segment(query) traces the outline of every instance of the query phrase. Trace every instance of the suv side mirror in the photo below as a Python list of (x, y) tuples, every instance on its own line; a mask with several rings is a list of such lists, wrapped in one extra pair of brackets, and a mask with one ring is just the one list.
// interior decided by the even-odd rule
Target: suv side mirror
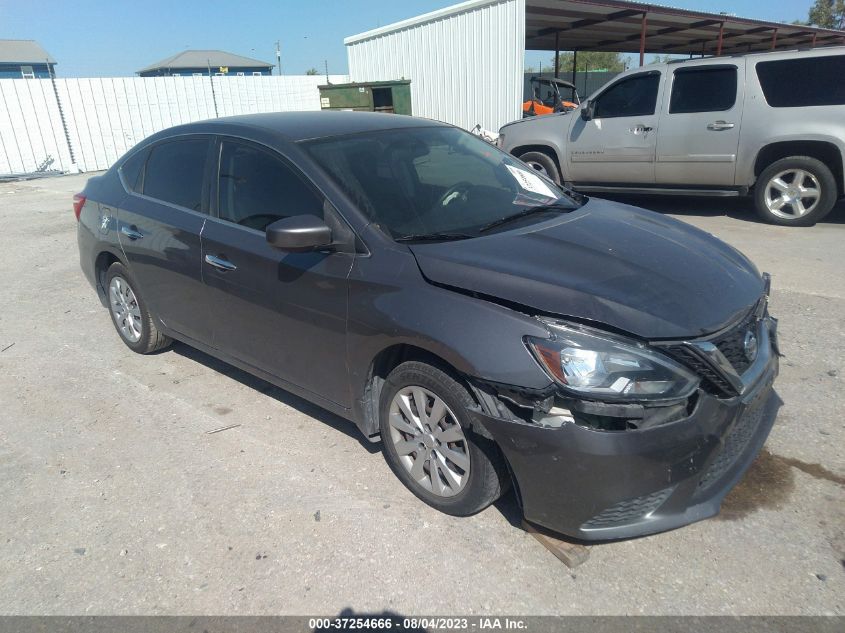
[(321, 218), (311, 215), (298, 215), (277, 220), (266, 227), (266, 241), (272, 246), (281, 250), (295, 252), (306, 252), (328, 247), (332, 244), (332, 231)]
[(594, 103), (592, 100), (588, 100), (581, 104), (580, 111), (580, 115), (582, 120), (587, 121), (592, 120), (594, 113)]

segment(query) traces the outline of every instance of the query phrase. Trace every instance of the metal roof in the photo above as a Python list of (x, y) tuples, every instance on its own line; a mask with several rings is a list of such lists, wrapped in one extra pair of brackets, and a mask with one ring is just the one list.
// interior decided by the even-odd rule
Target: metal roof
[[(629, 52), (639, 50), (642, 41), (645, 53), (664, 54), (723, 54), (845, 44), (845, 31), (744, 18), (725, 14), (686, 10), (667, 6), (620, 0), (525, 0), (525, 49), (556, 51), (556, 42), (562, 50)], [(503, 0), (471, 0), (345, 38), (344, 43), (348, 45), (468, 12), (485, 5), (497, 4)]]
[(227, 67), (250, 67), (273, 68), (273, 64), (245, 57), (219, 50), (186, 50), (166, 58), (158, 62), (137, 71), (139, 73), (152, 71), (160, 69), (190, 69), (212, 67), (210, 68)]
[(725, 54), (845, 44), (845, 31), (827, 29), (744, 18), (731, 15), (688, 10), (653, 4), (615, 0), (526, 0), (526, 49), (555, 51), (556, 37), (561, 50), (628, 52), (639, 49), (642, 37), (644, 52), (660, 54)]
[(27, 64), (56, 64), (55, 59), (37, 42), (33, 40), (12, 40), (0, 39), (0, 63)]

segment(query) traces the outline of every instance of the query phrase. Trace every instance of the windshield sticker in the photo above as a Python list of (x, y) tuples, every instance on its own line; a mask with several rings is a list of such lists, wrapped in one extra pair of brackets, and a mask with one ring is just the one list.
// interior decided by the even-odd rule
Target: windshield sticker
[(534, 193), (542, 195), (549, 198), (557, 198), (557, 196), (551, 188), (537, 175), (528, 171), (510, 165), (506, 165), (507, 168), (515, 178), (521, 187), (525, 190)]

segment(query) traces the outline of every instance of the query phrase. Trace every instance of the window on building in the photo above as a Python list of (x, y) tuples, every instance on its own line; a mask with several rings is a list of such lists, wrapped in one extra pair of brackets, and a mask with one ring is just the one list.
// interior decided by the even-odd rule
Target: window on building
[(286, 217), (309, 214), (324, 218), (323, 202), (310, 186), (279, 158), (268, 152), (250, 145), (235, 142), (223, 141), (220, 160), (218, 209), (220, 218), (242, 226), (262, 231), (271, 223)]
[(771, 107), (794, 107), (836, 105), (845, 105), (845, 55), (807, 57), (756, 63), (756, 70), (766, 101)]
[(35, 78), (35, 75), (33, 67), (29, 65), (22, 65), (21, 68), (21, 72), (22, 78)]
[(209, 144), (209, 139), (186, 139), (166, 142), (153, 146), (146, 162), (143, 179), (143, 194), (147, 196), (196, 211), (206, 211), (203, 204), (203, 183)]
[(262, 72), (258, 71), (253, 71), (252, 74), (254, 76), (262, 76), (263, 74)]
[(241, 71), (240, 71), (235, 74), (238, 76), (245, 76), (245, 73)]
[(736, 102), (737, 88), (737, 69), (733, 66), (703, 66), (675, 70), (669, 108), (669, 113), (692, 113), (730, 110)]
[(605, 118), (653, 115), (655, 110), (660, 79), (660, 72), (650, 72), (631, 76), (614, 84), (597, 98), (594, 107), (594, 118)]

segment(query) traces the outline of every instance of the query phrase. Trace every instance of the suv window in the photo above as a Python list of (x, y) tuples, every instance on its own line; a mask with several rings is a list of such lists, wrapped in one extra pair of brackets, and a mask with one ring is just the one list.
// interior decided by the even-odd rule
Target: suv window
[(125, 186), (132, 191), (140, 192), (142, 184), (141, 174), (149, 151), (145, 149), (134, 153), (120, 166), (119, 170), (124, 182)]
[(795, 107), (845, 104), (845, 55), (836, 55), (761, 62), (756, 65), (756, 71), (767, 103), (773, 107)]
[(279, 158), (269, 152), (243, 143), (224, 141), (222, 145), (219, 176), (218, 199), (219, 218), (262, 232), (271, 223), (286, 217), (308, 214), (324, 218), (322, 199), (289, 167)]
[(203, 204), (203, 182), (209, 145), (209, 139), (185, 139), (165, 142), (152, 147), (146, 163), (143, 180), (143, 194), (147, 196), (196, 211), (205, 211)]
[(605, 118), (629, 116), (642, 116), (654, 114), (655, 110), (660, 78), (660, 72), (650, 72), (632, 76), (622, 80), (613, 85), (597, 98), (594, 108), (594, 118)]
[(675, 70), (671, 94), (669, 113), (689, 113), (731, 110), (736, 101), (737, 87), (737, 68), (732, 66), (711, 66)]

